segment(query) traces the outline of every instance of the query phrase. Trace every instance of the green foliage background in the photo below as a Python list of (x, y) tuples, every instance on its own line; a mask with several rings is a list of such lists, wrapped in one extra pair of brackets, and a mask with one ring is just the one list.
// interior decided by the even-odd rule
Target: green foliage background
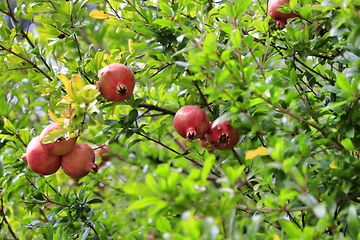
[[(276, 30), (274, 22), (266, 14), (267, 2), (258, 0), (228, 1), (199, 0), (195, 1), (88, 0), (23, 0), (10, 9), (10, 1), (0, 2), (0, 13), (11, 18), (15, 28), (10, 29), (0, 16), (0, 148), (0, 236), (4, 238), (25, 239), (300, 239), (359, 239), (360, 163), (360, 120), (359, 101), (360, 31), (359, 0), (326, 0), (318, 2), (307, 0), (291, 0), (283, 10), (297, 12), (300, 17), (289, 19), (285, 30)], [(56, 121), (64, 122), (67, 130), (79, 132), (79, 140), (92, 146), (105, 144), (111, 146), (112, 160), (96, 173), (77, 181), (70, 179), (60, 169), (56, 174), (44, 177), (33, 173), (21, 159), (29, 141), (51, 122), (49, 115)], [(233, 150), (213, 152), (200, 147), (199, 140), (187, 144), (187, 152), (172, 124), (173, 116), (184, 105), (198, 105), (207, 112), (211, 121), (233, 120), (234, 127), (241, 131), (241, 139)], [(99, 68), (114, 62), (124, 63), (135, 72), (136, 84), (133, 96), (125, 102), (113, 103), (105, 101), (95, 89)], [(21, 27), (20, 19), (28, 20), (35, 26), (31, 32)]]

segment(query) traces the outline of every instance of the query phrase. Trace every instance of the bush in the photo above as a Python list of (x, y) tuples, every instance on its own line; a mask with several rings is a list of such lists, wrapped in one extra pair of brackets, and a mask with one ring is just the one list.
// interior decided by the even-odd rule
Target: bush
[[(0, 3), (0, 46), (0, 140), (0, 213), (1, 217), (0, 236), (5, 239), (303, 239), (359, 239), (360, 165), (360, 113), (359, 108), (360, 70), (360, 19), (358, 2), (292, 0), (280, 11), (296, 13), (297, 17), (288, 19), (285, 28), (280, 30), (266, 12), (267, 4), (263, 1), (195, 1), (61, 0), (12, 2), (8, 0)], [(47, 137), (47, 141), (73, 137), (96, 150), (105, 145), (110, 146), (111, 161), (105, 161), (97, 154), (98, 172), (79, 179), (71, 179), (60, 168), (55, 174), (44, 176), (32, 172), (23, 159), (27, 144), (51, 122), (59, 122), (64, 128)], [(178, 109), (187, 105), (196, 105), (206, 112), (214, 126), (231, 119), (231, 126), (240, 131), (240, 140), (233, 149), (224, 151), (204, 146), (204, 140), (184, 141), (173, 128), (173, 118)], [(99, 70), (113, 63), (122, 63), (133, 71), (136, 81), (133, 93), (126, 101), (111, 102), (102, 97), (96, 84)]]

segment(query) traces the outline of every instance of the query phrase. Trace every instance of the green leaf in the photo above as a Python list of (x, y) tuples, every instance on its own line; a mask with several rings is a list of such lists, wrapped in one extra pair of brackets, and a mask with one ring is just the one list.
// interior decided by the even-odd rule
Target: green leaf
[(171, 232), (172, 230), (169, 220), (163, 216), (159, 218), (158, 219), (156, 222), (156, 226), (159, 231), (163, 233), (164, 232)]
[(1, 179), (4, 175), (4, 170), (3, 161), (4, 155), (0, 155), (0, 177)]
[(92, 199), (85, 204), (90, 204), (103, 203), (103, 201), (101, 199), (97, 198), (93, 199)]
[(295, 8), (296, 10), (297, 0), (290, 0), (289, 3), (290, 8), (294, 10)]
[(9, 132), (13, 134), (17, 134), (18, 133), (15, 127), (9, 120), (5, 118), (4, 121), (4, 125), (5, 129), (9, 131)]
[(89, 234), (91, 229), (89, 227), (85, 228), (85, 229), (82, 235), (81, 236), (81, 240), (86, 240)]
[(290, 72), (290, 81), (294, 86), (296, 84), (297, 80), (297, 76), (295, 68), (292, 68)]
[(299, 236), (302, 236), (301, 230), (293, 222), (283, 219), (279, 219), (279, 222), (282, 228), (287, 235), (289, 237), (293, 239), (298, 239)]
[(343, 140), (342, 139), (341, 143), (345, 148), (351, 151), (354, 151), (354, 147), (352, 141), (348, 138), (347, 138)]
[(325, 218), (326, 214), (327, 214), (326, 205), (324, 202), (322, 202), (318, 204), (313, 207), (312, 209), (317, 218), (318, 218), (320, 219)]
[(129, 118), (128, 121), (131, 125), (137, 118), (138, 116), (138, 110), (134, 109), (130, 111), (128, 118)]
[(339, 73), (337, 77), (336, 86), (340, 87), (342, 89), (346, 92), (351, 94), (352, 92), (351, 84), (350, 83), (345, 77), (342, 73)]
[(172, 21), (168, 20), (160, 19), (155, 20), (153, 23), (158, 24), (164, 27), (175, 27), (176, 25), (176, 23)]
[(209, 174), (211, 169), (212, 169), (214, 161), (215, 161), (215, 159), (214, 155), (210, 155), (209, 157), (205, 159), (205, 162), (203, 168), (202, 166), (201, 174), (201, 178), (203, 182), (204, 183), (205, 183), (207, 178)]
[(52, 226), (48, 226), (47, 228), (47, 232), (46, 236), (47, 234), (47, 239), (52, 240), (53, 238), (53, 227)]
[(166, 122), (165, 124), (163, 124), (159, 127), (157, 133), (158, 131), (158, 139), (161, 139), (163, 137), (165, 130), (167, 126)]
[(164, 201), (157, 197), (145, 197), (147, 198), (142, 198), (144, 199), (134, 201), (127, 209), (127, 211), (130, 211), (134, 209), (139, 209), (144, 208), (151, 205), (160, 203)]
[(354, 205), (350, 205), (350, 206), (348, 209), (348, 213), (347, 222), (349, 231), (351, 235), (355, 238), (357, 238), (359, 233), (359, 221), (356, 207)]
[(143, 142), (145, 140), (141, 139), (137, 139), (133, 140), (127, 145), (128, 149), (131, 149), (131, 147), (140, 142)]

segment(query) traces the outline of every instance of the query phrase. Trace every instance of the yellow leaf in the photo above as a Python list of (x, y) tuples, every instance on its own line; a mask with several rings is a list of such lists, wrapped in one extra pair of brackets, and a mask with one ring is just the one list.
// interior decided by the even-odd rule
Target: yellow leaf
[(69, 80), (65, 75), (61, 74), (59, 74), (58, 78), (60, 79), (65, 87), (65, 89), (67, 93), (72, 99), (76, 99), (76, 98), (73, 92), (70, 81)]
[(118, 56), (117, 61), (120, 61), (122, 59), (122, 55), (123, 54), (119, 53), (119, 58)]
[(48, 93), (50, 89), (51, 88), (46, 88), (44, 93), (41, 94), (41, 96), (45, 96), (47, 92)]
[(72, 88), (71, 83), (70, 83), (66, 85), (65, 86), (66, 91), (69, 96), (70, 97), (75, 100), (76, 98)]
[(63, 74), (59, 74), (58, 77), (62, 82), (64, 86), (65, 86), (70, 83), (69, 79), (64, 75)]
[(105, 53), (103, 56), (102, 65), (104, 67), (108, 65), (109, 65), (109, 59), (110, 59), (109, 55)]
[(76, 90), (77, 91), (83, 90), (82, 89), (85, 85), (85, 81), (78, 75), (77, 74), (73, 74), (71, 77), (71, 79), (73, 86)]
[(48, 109), (48, 113), (51, 119), (55, 122), (61, 124), (64, 122), (64, 118), (60, 118), (55, 115), (50, 109)]
[(277, 234), (273, 234), (273, 240), (280, 240), (279, 236)]
[(67, 96), (61, 96), (66, 102), (70, 103), (74, 101), (71, 97)]
[(100, 19), (105, 19), (109, 17), (110, 15), (105, 12), (106, 11), (102, 11), (98, 10), (100, 11), (93, 11), (89, 13), (89, 16), (93, 18)]
[(330, 168), (334, 169), (338, 168), (337, 167), (335, 163), (335, 161), (333, 162), (329, 165)]
[(130, 55), (133, 51), (135, 49), (131, 46), (133, 46), (133, 40), (131, 39), (128, 40), (128, 45), (130, 53)]
[(260, 147), (254, 150), (250, 150), (246, 152), (245, 157), (246, 160), (251, 159), (257, 156), (263, 155), (267, 155), (269, 154), (267, 148), (263, 147)]

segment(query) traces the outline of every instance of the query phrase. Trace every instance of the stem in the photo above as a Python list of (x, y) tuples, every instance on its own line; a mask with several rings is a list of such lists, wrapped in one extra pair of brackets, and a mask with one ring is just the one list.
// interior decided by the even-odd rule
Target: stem
[[(284, 113), (295, 119), (300, 120), (298, 121), (303, 122), (311, 126), (317, 130), (321, 133), (327, 138), (329, 134), (326, 132), (321, 128), (315, 124), (308, 121), (294, 114), (287, 110), (282, 108), (281, 106), (276, 104), (272, 104), (269, 100), (265, 98), (260, 94), (258, 94), (254, 92), (251, 93), (262, 99), (266, 102), (270, 104), (274, 107), (280, 111), (278, 112)], [(333, 138), (331, 138), (331, 141), (336, 145), (339, 150), (343, 150), (344, 148), (341, 143), (339, 143), (337, 139)]]
[(136, 7), (137, 6), (132, 5), (130, 1), (128, 0), (125, 1), (128, 3), (133, 9), (134, 7), (135, 12), (136, 11), (147, 23), (148, 21)]
[(246, 205), (235, 205), (235, 208), (239, 210), (244, 210), (259, 211), (271, 213), (272, 212), (287, 212), (304, 211), (312, 209), (309, 207), (303, 207), (290, 209), (286, 208), (273, 209), (271, 208), (264, 208), (250, 207)]
[(3, 204), (3, 200), (2, 195), (1, 193), (1, 197), (0, 199), (1, 203), (1, 207), (0, 214), (2, 217), (3, 218), (1, 224), (0, 222), (0, 227), (1, 227), (3, 222), (4, 222), (8, 225), (8, 229), (11, 235), (14, 239), (15, 240), (19, 240), (15, 234), (15, 233), (11, 227), (11, 226), (7, 220), (6, 217), (5, 213), (3, 209), (4, 208)]
[[(149, 140), (154, 142), (171, 151), (175, 153), (179, 155), (182, 154), (164, 144), (161, 142), (157, 140), (147, 136), (141, 133), (136, 133), (139, 135)], [(187, 159), (192, 162), (195, 166), (202, 168), (203, 166), (194, 160), (188, 157), (184, 157)]]
[(155, 73), (150, 76), (151, 79), (153, 77), (162, 71), (164, 69), (169, 66), (171, 66), (176, 62), (171, 62), (173, 63), (168, 63), (166, 64), (155, 72)]
[(310, 109), (305, 100), (302, 96), (299, 90), (296, 85), (296, 83), (294, 86), (298, 93), (300, 97), (304, 103), (311, 116), (317, 124), (319, 124), (318, 120), (317, 120)]
[(147, 109), (150, 110), (155, 110), (161, 112), (165, 113), (163, 114), (168, 114), (174, 116), (175, 116), (176, 113), (173, 111), (169, 109), (161, 107), (146, 103), (140, 103), (138, 107), (142, 107)]
[[(209, 112), (213, 115), (214, 115), (214, 114), (207, 101), (207, 100), (201, 90), (197, 82), (195, 81), (197, 80), (192, 81), (194, 82), (194, 84), (198, 91), (202, 100), (203, 100)], [(193, 75), (187, 68), (186, 72), (191, 76)]]
[(42, 74), (51, 81), (53, 81), (53, 79), (46, 73), (40, 68), (39, 67), (35, 62), (33, 62), (27, 58), (24, 57), (14, 52), (10, 49), (5, 47), (2, 45), (0, 45), (0, 51), (3, 50), (8, 52), (23, 60), (29, 64), (33, 66), (33, 68), (34, 68)]

